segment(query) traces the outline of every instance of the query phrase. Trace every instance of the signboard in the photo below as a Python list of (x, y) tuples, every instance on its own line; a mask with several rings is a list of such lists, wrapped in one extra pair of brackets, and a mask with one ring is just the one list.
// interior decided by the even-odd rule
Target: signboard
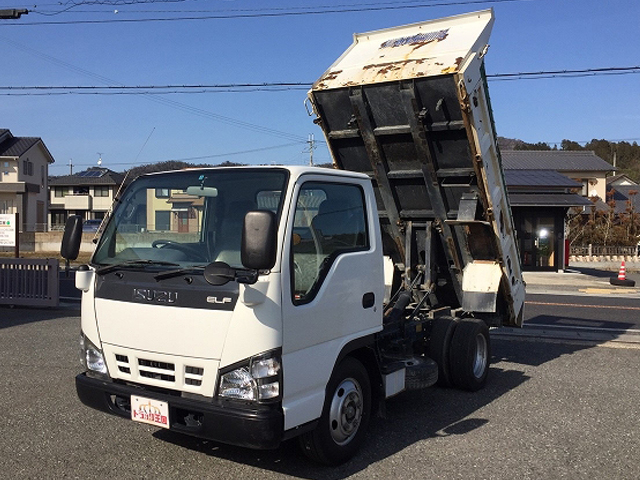
[(0, 247), (16, 247), (16, 214), (0, 214)]

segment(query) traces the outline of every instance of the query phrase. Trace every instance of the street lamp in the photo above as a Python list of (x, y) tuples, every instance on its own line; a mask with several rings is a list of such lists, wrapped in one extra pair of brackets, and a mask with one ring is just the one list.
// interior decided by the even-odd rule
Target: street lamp
[(4, 10), (0, 10), (0, 19), (19, 19), (22, 15), (26, 15), (30, 12), (26, 9), (2, 9)]

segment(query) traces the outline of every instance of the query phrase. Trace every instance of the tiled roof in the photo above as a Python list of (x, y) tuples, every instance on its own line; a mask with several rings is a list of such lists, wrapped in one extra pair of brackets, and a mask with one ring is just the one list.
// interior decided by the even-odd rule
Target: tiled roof
[(122, 183), (124, 179), (124, 175), (105, 168), (93, 168), (88, 171), (101, 171), (101, 175), (97, 176), (82, 176), (83, 171), (79, 174), (69, 175), (58, 177), (51, 177), (49, 180), (49, 186), (74, 186), (97, 185), (118, 185)]
[(553, 187), (554, 189), (563, 188), (581, 188), (581, 184), (553, 170), (505, 170), (504, 173), (507, 187)]
[[(19, 157), (41, 140), (39, 137), (11, 137), (0, 144), (0, 156)], [(0, 136), (2, 133), (0, 130)]]
[(628, 207), (633, 207), (634, 213), (640, 213), (640, 186), (636, 185), (626, 185), (613, 187), (614, 192), (612, 199), (607, 195), (607, 200), (611, 199), (615, 201), (615, 213), (621, 213), (626, 212)]
[(509, 201), (511, 206), (520, 207), (568, 207), (591, 206), (592, 202), (586, 198), (576, 194), (561, 193), (551, 194), (509, 193)]
[(552, 150), (548, 151), (522, 150), (503, 150), (501, 154), (503, 162), (503, 168), (506, 170), (554, 170), (562, 172), (577, 171), (591, 171), (606, 172), (614, 170), (613, 166), (601, 158), (591, 151), (556, 151)]
[[(607, 190), (607, 202), (600, 199), (598, 199), (594, 202), (596, 211), (604, 212), (608, 212), (611, 207), (609, 202), (613, 200), (615, 204), (613, 209), (615, 213), (626, 213), (628, 207), (633, 207), (634, 213), (640, 213), (640, 186), (636, 185), (625, 185), (621, 186), (611, 186), (611, 188)], [(613, 195), (609, 195), (611, 191), (613, 191)]]
[(618, 181), (623, 181), (630, 182), (627, 184), (632, 185), (637, 185), (637, 183), (635, 182), (625, 174), (617, 174), (619, 175), (615, 175), (606, 177), (606, 181), (607, 185), (609, 185)]

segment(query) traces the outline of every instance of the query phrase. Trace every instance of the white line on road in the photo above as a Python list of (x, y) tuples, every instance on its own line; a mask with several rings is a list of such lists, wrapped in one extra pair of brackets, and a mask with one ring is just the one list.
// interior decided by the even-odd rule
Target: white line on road
[(621, 306), (599, 305), (593, 305), (577, 304), (565, 303), (543, 302), (530, 301), (526, 301), (525, 303), (531, 305), (563, 306), (574, 307), (591, 308), (596, 307), (605, 309), (628, 310), (639, 310), (640, 312), (640, 307), (628, 306)]
[(619, 329), (600, 327), (591, 327), (568, 325), (555, 325), (535, 323), (536, 324), (527, 324), (525, 321), (524, 327), (530, 328), (534, 327), (536, 328), (567, 329), (576, 330), (595, 331), (602, 332), (621, 333), (636, 334), (640, 334), (640, 329)]

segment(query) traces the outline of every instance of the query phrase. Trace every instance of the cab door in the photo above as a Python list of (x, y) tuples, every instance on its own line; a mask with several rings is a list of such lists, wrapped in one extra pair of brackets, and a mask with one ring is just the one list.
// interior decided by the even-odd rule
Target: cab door
[(382, 328), (383, 270), (378, 221), (371, 185), (368, 179), (354, 179), (349, 183), (335, 176), (302, 176), (296, 184), (285, 244), (283, 267), (283, 352), (285, 428), (291, 428), (319, 417), (322, 410), (325, 388), (340, 352), (347, 343), (378, 331)]

